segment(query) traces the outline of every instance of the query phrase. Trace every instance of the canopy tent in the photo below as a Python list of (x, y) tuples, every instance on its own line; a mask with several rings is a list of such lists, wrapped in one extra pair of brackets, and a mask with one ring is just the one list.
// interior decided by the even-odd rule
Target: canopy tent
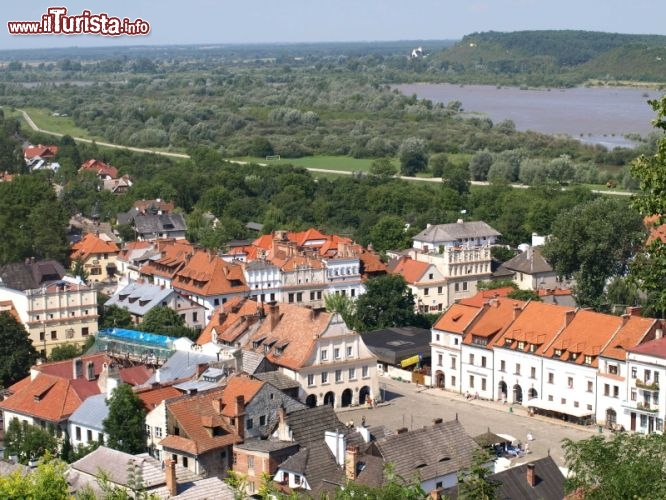
[(587, 417), (593, 414), (593, 411), (582, 408), (578, 408), (567, 406), (563, 406), (551, 401), (544, 400), (539, 398), (535, 398), (527, 401), (527, 406), (547, 411), (573, 416), (577, 418), (582, 418)]
[(495, 445), (510, 444), (512, 441), (493, 433), (488, 428), (488, 431), (473, 438), (476, 443), (483, 448), (495, 446)]

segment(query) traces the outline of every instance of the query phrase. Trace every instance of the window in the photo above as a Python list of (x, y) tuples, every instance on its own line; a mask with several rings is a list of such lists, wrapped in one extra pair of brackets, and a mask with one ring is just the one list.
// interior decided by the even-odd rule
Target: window
[(485, 368), (486, 366), (487, 359), (486, 356), (482, 356), (481, 359), (481, 366)]
[(51, 330), (50, 337), (51, 335), (51, 340), (57, 340), (57, 331), (53, 330), (52, 332)]
[(346, 351), (347, 358), (348, 357), (352, 357), (353, 350), (352, 346), (347, 346)]
[(253, 469), (254, 467), (254, 456), (250, 455), (248, 455), (247, 458), (247, 465), (249, 469)]
[(437, 290), (439, 291), (437, 292), (440, 296), (443, 292), (443, 287), (441, 286), (439, 286)]
[(481, 381), (481, 387), (482, 391), (486, 391), (486, 378), (482, 378)]
[(324, 350), (321, 350), (321, 354), (320, 356), (322, 361), (326, 361), (328, 358), (327, 350), (326, 349), (322, 349)]
[(578, 401), (574, 401), (574, 407), (577, 408), (579, 407), (579, 403)]
[(452, 386), (456, 386), (456, 378), (457, 377), (453, 376), (451, 378), (451, 384)]
[(613, 375), (617, 375), (618, 373), (618, 366), (613, 364), (612, 365), (608, 365), (608, 373)]
[(451, 369), (456, 369), (456, 359), (458, 358), (452, 357), (451, 358)]
[(237, 463), (237, 453), (233, 453), (233, 465), (236, 465)]
[(515, 373), (516, 375), (520, 375), (521, 365), (518, 363), (516, 363), (515, 368)]
[(435, 339), (438, 343), (440, 340), (440, 334), (438, 333), (436, 334), (435, 335)]
[(631, 396), (630, 394), (631, 401), (636, 401), (637, 399), (637, 393), (636, 389), (632, 389), (631, 392)]
[(160, 427), (155, 427), (154, 429), (155, 433), (155, 437), (162, 437), (162, 428)]
[(651, 377), (651, 370), (646, 370), (648, 369), (644, 370), (644, 381), (646, 382), (650, 381)]
[(588, 381), (587, 384), (587, 392), (593, 392), (593, 383), (592, 381)]
[(183, 456), (182, 459), (182, 466), (185, 468), (189, 467), (188, 466), (188, 458)]
[(564, 404), (562, 405), (566, 404), (566, 398), (561, 398), (561, 404)]
[(469, 354), (469, 364), (472, 365), (474, 364), (474, 354)]
[(362, 376), (363, 378), (367, 378), (369, 375), (369, 368), (367, 365), (362, 367)]
[(40, 341), (44, 341), (45, 339), (45, 332), (41, 331), (43, 332), (40, 332)]
[(288, 296), (288, 301), (289, 303), (293, 303), (294, 301), (294, 293), (289, 293)]
[(472, 375), (470, 375), (469, 380), (469, 384), (470, 388), (474, 389), (474, 376)]
[(93, 435), (92, 430), (88, 429), (86, 434), (87, 436), (87, 440), (88, 442), (92, 442), (93, 440)]
[(548, 401), (550, 402), (554, 402), (552, 401), (554, 400), (552, 395), (549, 395), (548, 397)]
[(434, 280), (434, 275), (433, 273), (429, 273), (428, 275), (428, 279), (432, 280), (433, 278)]
[(87, 336), (89, 335), (89, 327), (83, 327), (81, 331), (82, 336), (86, 337)]
[(252, 429), (254, 424), (253, 425), (253, 420), (252, 418), (248, 418), (246, 421), (246, 427), (248, 430)]
[(337, 360), (341, 358), (340, 351), (340, 349), (338, 348), (334, 348), (334, 358)]
[(553, 384), (554, 382), (554, 373), (548, 373), (548, 382), (549, 384)]
[(505, 372), (506, 370), (506, 362), (505, 360), (501, 360), (500, 363), (500, 371)]
[(523, 341), (518, 341), (517, 348), (520, 350), (524, 350), (525, 346), (525, 342)]
[(460, 290), (460, 285), (459, 283), (455, 283), (454, 287), (454, 291), (457, 292), (461, 291)]
[(424, 288), (424, 296), (428, 296), (429, 294), (429, 288)]
[(587, 409), (588, 411), (592, 411), (592, 404), (587, 404)]
[(631, 372), (631, 376), (633, 379), (637, 378), (637, 369), (636, 367), (632, 367)]
[(535, 379), (536, 377), (536, 367), (531, 367), (530, 370), (530, 378)]
[(462, 289), (463, 291), (467, 291), (468, 289), (468, 284), (467, 282), (463, 282), (462, 285)]
[(81, 428), (77, 426), (76, 428), (75, 426), (75, 438), (77, 441), (81, 441)]
[(610, 396), (610, 385), (608, 384), (604, 384), (604, 395), (606, 396)]
[(442, 366), (443, 364), (443, 356), (442, 354), (438, 354), (438, 366)]
[(592, 356), (586, 355), (584, 358), (584, 364), (588, 365), (592, 364)]
[(342, 370), (338, 369), (336, 370), (335, 371), (335, 382), (341, 382), (342, 380)]
[(296, 297), (296, 301), (300, 303), (301, 301), (302, 303), (302, 297), (303, 293), (301, 292), (297, 292)]
[(567, 382), (568, 388), (572, 389), (573, 387), (573, 377), (568, 377)]
[(356, 369), (354, 368), (349, 368), (348, 374), (348, 378), (351, 380), (355, 380), (356, 378)]
[(656, 385), (659, 381), (659, 372), (655, 371), (654, 374), (654, 382)]
[(615, 398), (619, 398), (619, 386), (613, 386), (613, 397)]
[(659, 403), (659, 394), (660, 393), (657, 392), (653, 393), (653, 401), (655, 405), (658, 405)]
[(307, 379), (307, 383), (309, 387), (314, 386), (314, 374), (308, 374)]
[(328, 372), (322, 372), (321, 375), (321, 383), (324, 384), (328, 383)]
[(267, 416), (264, 415), (260, 416), (259, 423), (260, 426), (265, 426), (266, 424), (266, 417)]

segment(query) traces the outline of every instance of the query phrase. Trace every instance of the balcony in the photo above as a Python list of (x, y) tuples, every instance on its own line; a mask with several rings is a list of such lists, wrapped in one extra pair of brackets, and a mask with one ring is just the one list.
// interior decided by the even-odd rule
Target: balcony
[(655, 405), (651, 405), (647, 403), (642, 402), (638, 402), (636, 406), (637, 409), (640, 410), (648, 412), (655, 413), (659, 411), (659, 407)]
[(638, 379), (637, 380), (636, 378), (635, 383), (638, 388), (650, 390), (657, 391), (659, 390), (659, 386), (658, 382), (649, 382)]

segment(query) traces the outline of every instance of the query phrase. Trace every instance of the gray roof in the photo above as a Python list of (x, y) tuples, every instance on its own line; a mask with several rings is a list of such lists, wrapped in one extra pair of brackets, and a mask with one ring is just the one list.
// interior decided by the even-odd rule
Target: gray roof
[(553, 268), (545, 259), (538, 248), (530, 248), (525, 251), (518, 254), (511, 259), (503, 263), (496, 272), (497, 273), (508, 271), (518, 272), (533, 275), (543, 273), (553, 273)]
[(66, 271), (60, 263), (54, 260), (46, 260), (44, 261), (11, 263), (0, 267), (0, 282), (4, 287), (22, 291), (39, 288), (43, 285), (59, 281), (65, 276)]
[(259, 232), (263, 230), (263, 224), (255, 222), (249, 222), (244, 226), (248, 229), (256, 231), (260, 231)]
[(68, 422), (75, 424), (102, 432), (103, 428), (102, 421), (108, 417), (109, 410), (106, 399), (106, 394), (98, 394), (86, 398), (70, 417)]
[(471, 221), (469, 222), (460, 222), (448, 224), (444, 224), (432, 225), (414, 236), (414, 240), (436, 244), (444, 242), (453, 242), (467, 238), (492, 237), (500, 236), (500, 233), (483, 221)]
[(174, 290), (147, 283), (131, 283), (115, 294), (106, 302), (105, 306), (110, 306), (114, 305), (126, 309), (133, 315), (142, 316), (155, 307), (162, 305), (170, 296), (176, 293)]
[(293, 447), (293, 452), (297, 451), (299, 447), (298, 443), (273, 439), (264, 439), (257, 438), (246, 440), (242, 443), (234, 445), (234, 448), (251, 451), (264, 452), (268, 452), (268, 453), (281, 450), (285, 450), (289, 451)]
[(280, 469), (302, 475), (306, 478), (311, 488), (313, 488), (320, 484), (323, 480), (330, 481), (341, 484), (344, 482), (344, 472), (342, 468), (337, 465), (335, 458), (327, 445), (323, 442), (316, 444), (308, 448), (303, 448), (298, 452), (287, 459), (280, 465)]
[(146, 214), (137, 215), (134, 219), (135, 228), (138, 234), (145, 235), (158, 234), (172, 232), (179, 232), (186, 231), (187, 227), (184, 219), (182, 215), (178, 213), (171, 213), (169, 214), (162, 214), (158, 215)]
[(465, 431), (459, 421), (453, 420), (430, 426), (385, 437), (374, 442), (373, 446), (385, 461), (394, 464), (396, 474), (408, 480), (418, 473), (422, 482), (466, 469), (472, 464), (472, 453), (479, 447)]
[(348, 444), (353, 445), (361, 445), (365, 442), (358, 432), (352, 429), (351, 430), (340, 421), (332, 406), (328, 405), (316, 406), (318, 407), (300, 409), (287, 414), (286, 421), (292, 433), (293, 440), (304, 447), (311, 447), (324, 446), (325, 433), (328, 431), (341, 433), (345, 435)]
[(210, 477), (205, 479), (200, 479), (183, 483), (179, 482), (177, 486), (177, 494), (174, 498), (168, 495), (168, 491), (159, 490), (155, 492), (159, 497), (182, 500), (206, 500), (210, 499), (221, 500), (234, 500), (236, 497), (232, 488), (220, 478), (216, 477)]
[(255, 271), (273, 269), (277, 269), (277, 267), (269, 261), (265, 261), (260, 259), (254, 260), (246, 264), (245, 267), (247, 271)]
[(241, 349), (241, 370), (249, 374), (254, 374), (258, 370), (265, 358), (263, 354), (252, 351), (245, 349)]
[(415, 355), (421, 354), (425, 357), (430, 357), (431, 353), (430, 345), (431, 337), (431, 330), (414, 327), (390, 327), (385, 329), (368, 332), (361, 334), (363, 341), (370, 350), (377, 356), (378, 360), (394, 365), (405, 359)]
[(156, 371), (144, 385), (150, 385), (154, 382), (158, 382), (165, 383), (171, 381), (188, 378), (194, 376), (197, 370), (197, 365), (200, 364), (217, 362), (217, 356), (196, 351), (175, 351), (158, 371)]
[(283, 374), (277, 371), (271, 371), (269, 372), (261, 373), (257, 373), (252, 376), (258, 379), (269, 383), (277, 388), (282, 391), (293, 389), (301, 387), (300, 386), (299, 382), (294, 380)]

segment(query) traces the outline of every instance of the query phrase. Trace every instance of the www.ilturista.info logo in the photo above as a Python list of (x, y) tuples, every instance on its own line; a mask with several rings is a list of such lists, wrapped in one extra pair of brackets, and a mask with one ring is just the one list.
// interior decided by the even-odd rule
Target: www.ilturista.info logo
[(128, 18), (119, 18), (102, 13), (93, 15), (90, 10), (85, 10), (79, 15), (67, 15), (67, 7), (50, 7), (41, 17), (41, 21), (11, 21), (7, 22), (9, 33), (15, 35), (78, 34), (92, 34), (109, 36), (134, 35), (147, 35), (150, 31), (150, 23), (139, 18), (132, 21)]

